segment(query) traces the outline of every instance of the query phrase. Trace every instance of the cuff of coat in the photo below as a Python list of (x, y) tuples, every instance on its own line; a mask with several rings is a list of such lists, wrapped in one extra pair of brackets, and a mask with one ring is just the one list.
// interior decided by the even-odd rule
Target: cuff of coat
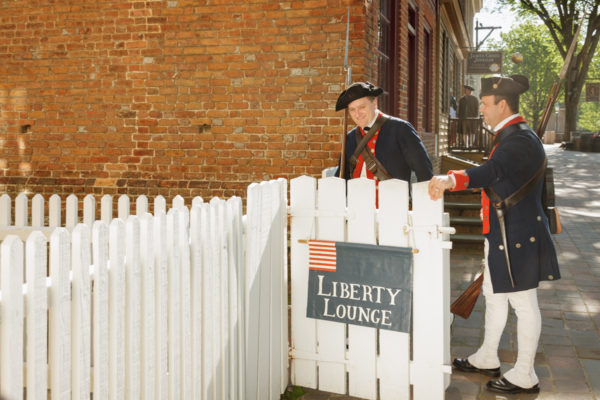
[(454, 187), (449, 191), (459, 191), (468, 188), (469, 184), (469, 177), (465, 170), (449, 170), (448, 174), (455, 182)]

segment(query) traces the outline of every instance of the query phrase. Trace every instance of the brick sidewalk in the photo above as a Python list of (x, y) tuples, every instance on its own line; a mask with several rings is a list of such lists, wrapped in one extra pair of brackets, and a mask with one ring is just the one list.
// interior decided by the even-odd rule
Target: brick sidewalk
[[(567, 400), (600, 399), (600, 183), (600, 153), (588, 153), (565, 151), (554, 145), (545, 145), (550, 167), (554, 167), (556, 199), (561, 215), (563, 232), (555, 237), (562, 278), (555, 282), (543, 282), (539, 289), (539, 300), (542, 313), (542, 332), (536, 360), (536, 371), (540, 379), (541, 392), (537, 395), (505, 396), (496, 395), (486, 390), (485, 385), (489, 378), (474, 374), (454, 372), (450, 385), (446, 392), (446, 400), (497, 399), (540, 399)], [(483, 338), (483, 296), (481, 296), (469, 320), (457, 317), (453, 324), (451, 335), (452, 357), (467, 356), (476, 350)], [(472, 280), (473, 274), (479, 270), (482, 256), (461, 254), (451, 254), (451, 275), (452, 299), (456, 298)], [(501, 370), (506, 372), (516, 360), (516, 319), (512, 309), (500, 345)], [(355, 399), (347, 396), (308, 390), (302, 400)]]

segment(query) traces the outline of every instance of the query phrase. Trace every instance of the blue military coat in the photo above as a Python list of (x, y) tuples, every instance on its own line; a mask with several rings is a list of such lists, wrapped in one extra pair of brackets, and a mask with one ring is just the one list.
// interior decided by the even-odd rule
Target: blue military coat
[[(525, 198), (509, 209), (505, 217), (508, 247), (511, 267), (516, 287), (512, 287), (508, 272), (498, 217), (493, 209), (489, 209), (490, 232), (486, 234), (489, 244), (488, 262), (494, 293), (502, 293), (520, 291), (538, 287), (539, 281), (560, 279), (559, 268), (555, 248), (541, 201), (543, 179), (536, 186)], [(483, 165), (465, 171), (469, 179), (469, 187), (478, 188), (490, 187), (503, 199), (513, 193), (534, 175), (545, 159), (545, 152), (541, 142), (535, 133), (523, 123), (522, 128), (508, 132), (498, 131), (500, 141), (489, 160)]]
[[(427, 181), (433, 176), (432, 165), (425, 148), (420, 138), (412, 125), (408, 122), (395, 117), (391, 117), (381, 128), (375, 146), (375, 157), (381, 162), (392, 178), (410, 181), (411, 174), (411, 170), (414, 171), (418, 181)], [(349, 180), (352, 176), (352, 171), (349, 171), (349, 161), (357, 146), (356, 133), (356, 127), (347, 133), (346, 146), (346, 155), (345, 178)], [(339, 176), (339, 167), (334, 175)]]

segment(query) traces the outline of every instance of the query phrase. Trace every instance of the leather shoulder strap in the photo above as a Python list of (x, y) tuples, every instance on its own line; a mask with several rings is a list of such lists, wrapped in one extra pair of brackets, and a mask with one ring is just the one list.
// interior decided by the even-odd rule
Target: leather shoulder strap
[(503, 199), (490, 187), (484, 189), (486, 193), (492, 201), (492, 205), (496, 208), (502, 208), (506, 211), (523, 199), (532, 191), (544, 175), (547, 163), (547, 158), (545, 158), (542, 164), (531, 178), (527, 181), (518, 189), (510, 195)]
[(357, 143), (357, 146), (355, 150), (349, 160), (350, 166), (349, 170), (352, 171), (351, 174), (354, 172), (358, 160), (358, 156), (362, 153), (370, 139), (374, 136), (389, 118), (389, 116), (382, 114), (375, 122), (371, 128), (363, 137), (360, 132), (360, 128), (357, 127), (355, 131)]

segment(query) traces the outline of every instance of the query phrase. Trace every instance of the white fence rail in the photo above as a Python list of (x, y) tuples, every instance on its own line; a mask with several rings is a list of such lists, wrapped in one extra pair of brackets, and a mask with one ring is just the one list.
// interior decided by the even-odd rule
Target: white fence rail
[[(43, 398), (60, 399), (81, 398), (146, 399), (277, 399), (287, 385), (288, 369), (286, 256), (287, 206), (286, 181), (279, 180), (250, 185), (248, 192), (247, 216), (243, 218), (241, 200), (235, 197), (226, 201), (214, 198), (207, 204), (196, 198), (189, 210), (178, 197), (168, 212), (161, 196), (155, 200), (154, 215), (149, 214), (145, 197), (138, 197), (136, 215), (129, 215), (129, 198), (120, 197), (118, 218), (112, 219), (112, 198), (103, 197), (100, 220), (94, 221), (95, 207), (92, 195), (84, 199), (83, 223), (78, 223), (77, 197), (67, 198), (65, 223), (60, 218), (60, 198), (50, 198), (48, 219), (44, 215), (44, 198), (33, 196), (30, 216), (27, 198), (23, 195), (15, 200), (14, 225), (8, 195), (0, 196), (0, 228), (2, 243), (0, 247), (0, 398), (23, 399), (25, 390), (27, 399)], [(27, 237), (25, 245), (19, 235)]]
[[(291, 381), (297, 385), (369, 399), (409, 399), (412, 384), (414, 399), (443, 399), (445, 390), (450, 382), (450, 356), (449, 267), (448, 217), (443, 212), (443, 201), (432, 202), (427, 195), (427, 182), (412, 185), (412, 211), (409, 211), (409, 190), (406, 181), (390, 180), (379, 183), (377, 211), (375, 181), (365, 179), (355, 179), (347, 182), (338, 178), (330, 177), (317, 180), (304, 176), (292, 180), (290, 187), (291, 241)], [(308, 250), (307, 239), (316, 239), (411, 247), (418, 251), (413, 258), (412, 359), (409, 334), (306, 318), (308, 271)]]

